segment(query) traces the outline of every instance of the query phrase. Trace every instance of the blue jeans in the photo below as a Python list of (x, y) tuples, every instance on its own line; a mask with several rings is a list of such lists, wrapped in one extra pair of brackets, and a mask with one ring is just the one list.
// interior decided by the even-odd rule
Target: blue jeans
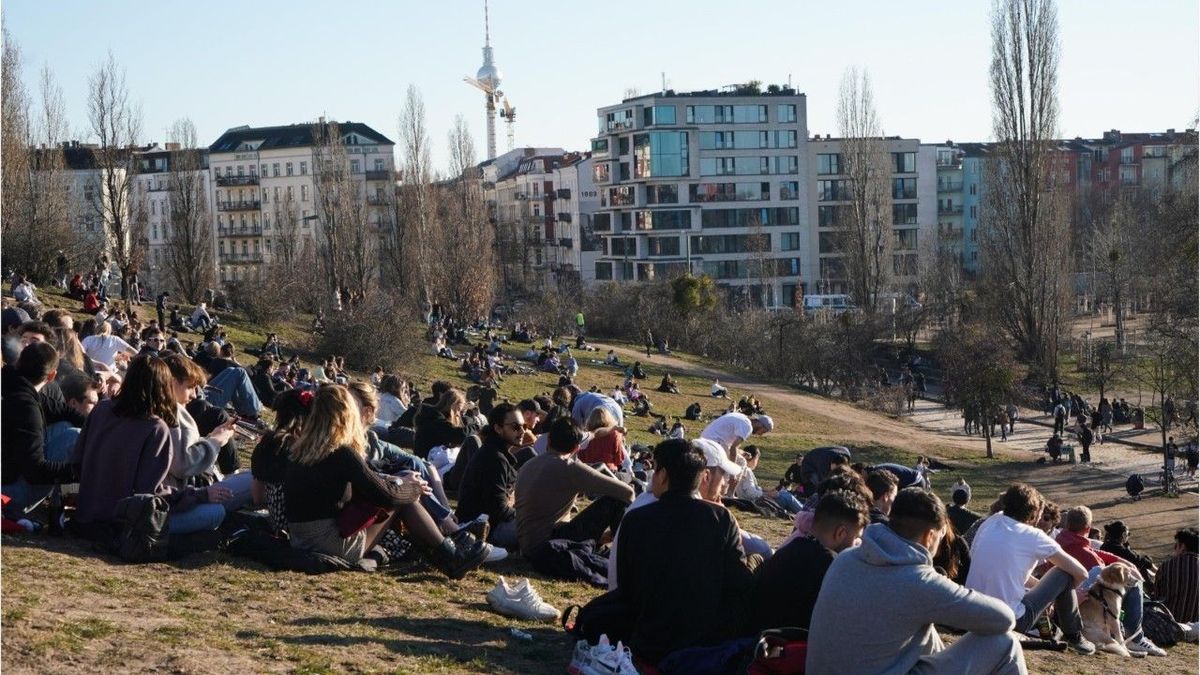
[(741, 529), (740, 533), (743, 549), (746, 555), (757, 553), (761, 555), (764, 560), (769, 559), (773, 554), (772, 546), (763, 538)]
[(205, 503), (197, 505), (191, 509), (183, 512), (172, 511), (169, 515), (167, 522), (167, 533), (173, 535), (215, 530), (220, 526), (225, 517), (225, 508), (220, 504)]
[(1126, 638), (1132, 637), (1142, 630), (1143, 602), (1144, 593), (1140, 583), (1135, 586), (1128, 588), (1122, 603), (1122, 609), (1124, 613), (1124, 619), (1122, 623), (1122, 628)]
[[(65, 462), (71, 459), (76, 442), (81, 432), (79, 428), (71, 426), (68, 422), (62, 421), (51, 425), (45, 430), (43, 452), (46, 460), (52, 462)], [(32, 511), (48, 497), (54, 485), (32, 485), (22, 477), (16, 481), (0, 488), (11, 500), (7, 508), (19, 511), (24, 515)]]
[(243, 367), (228, 367), (211, 379), (205, 389), (205, 398), (214, 406), (222, 408), (231, 403), (238, 414), (245, 417), (258, 418), (263, 406), (255, 391), (249, 375)]
[(227, 476), (216, 484), (228, 489), (233, 493), (233, 497), (220, 504), (226, 513), (231, 513), (249, 505), (252, 500), (251, 486), (252, 482), (252, 475), (250, 471), (244, 471)]
[(795, 514), (802, 510), (802, 505), (796, 497), (788, 490), (780, 490), (775, 500), (777, 504), (783, 508), (790, 514)]

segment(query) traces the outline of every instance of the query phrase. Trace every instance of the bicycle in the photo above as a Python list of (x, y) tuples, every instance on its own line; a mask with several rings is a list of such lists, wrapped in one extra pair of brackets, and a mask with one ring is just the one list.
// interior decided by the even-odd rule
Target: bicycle
[(1153, 473), (1140, 475), (1146, 488), (1155, 487), (1161, 487), (1165, 496), (1178, 496), (1182, 489), (1180, 475), (1186, 475), (1186, 465), (1177, 463), (1169, 467), (1165, 465)]

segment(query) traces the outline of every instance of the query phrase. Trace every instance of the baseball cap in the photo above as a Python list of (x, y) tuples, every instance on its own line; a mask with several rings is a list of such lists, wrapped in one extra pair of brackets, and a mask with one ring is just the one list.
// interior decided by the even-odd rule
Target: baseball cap
[(736, 463), (730, 460), (724, 448), (714, 441), (701, 438), (692, 441), (693, 446), (699, 448), (705, 457), (706, 467), (711, 468), (720, 468), (730, 476), (736, 478), (742, 473), (743, 468)]
[(31, 320), (29, 314), (19, 307), (10, 307), (4, 308), (0, 316), (0, 322), (2, 322), (2, 329), (5, 333), (25, 322)]
[(765, 433), (773, 430), (774, 426), (773, 420), (770, 416), (764, 415), (756, 416), (753, 421), (763, 428)]

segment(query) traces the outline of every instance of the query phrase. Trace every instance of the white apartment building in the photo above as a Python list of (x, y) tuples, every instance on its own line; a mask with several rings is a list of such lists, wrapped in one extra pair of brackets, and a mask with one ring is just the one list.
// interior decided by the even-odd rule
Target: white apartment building
[[(230, 128), (209, 147), (209, 167), (214, 183), (214, 228), (217, 239), (218, 280), (228, 282), (256, 278), (262, 265), (283, 249), (282, 237), (294, 231), (298, 239), (296, 251), (313, 250), (318, 217), (314, 191), (315, 171), (313, 123), (254, 128), (245, 126)], [(395, 167), (393, 142), (364, 123), (344, 122), (338, 124), (348, 158), (348, 170), (361, 186), (360, 194), (367, 203), (370, 223), (378, 229), (392, 226), (394, 222), (393, 202)]]
[(560, 252), (565, 258), (560, 264), (569, 265), (577, 281), (585, 284), (595, 281), (595, 262), (602, 242), (598, 241), (595, 235), (592, 218), (599, 209), (600, 194), (593, 180), (593, 160), (588, 152), (582, 155), (573, 154), (555, 171), (556, 198), (555, 202), (556, 226)]
[[(105, 238), (105, 233), (111, 231), (111, 225), (104, 222), (112, 217), (98, 208), (108, 189), (95, 155), (98, 146), (71, 141), (62, 146), (64, 166), (67, 173), (69, 208), (73, 229), (95, 245), (98, 253), (111, 251), (111, 242)], [(129, 213), (129, 201), (125, 200), (123, 214), (127, 220)], [(117, 169), (123, 181), (125, 169)]]
[(598, 109), (599, 135), (592, 141), (593, 179), (600, 194), (599, 210), (592, 218), (592, 229), (604, 241), (593, 266), (595, 280), (648, 280), (673, 278), (687, 271), (712, 277), (736, 300), (768, 307), (793, 306), (816, 274), (810, 200), (805, 96), (790, 88), (771, 86), (765, 92), (747, 86), (688, 93), (666, 92), (636, 97)]
[(506, 153), (481, 165), (485, 201), (495, 221), (497, 254), (502, 274), (501, 282), (506, 294), (512, 297), (557, 286), (559, 267), (567, 257), (562, 254), (555, 212), (556, 189), (555, 184), (556, 172), (563, 162), (564, 153), (561, 148), (520, 148)]

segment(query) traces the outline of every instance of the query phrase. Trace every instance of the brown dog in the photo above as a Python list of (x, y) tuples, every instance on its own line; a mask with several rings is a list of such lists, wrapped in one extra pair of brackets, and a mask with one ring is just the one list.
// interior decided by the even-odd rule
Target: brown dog
[(1098, 650), (1129, 657), (1132, 655), (1125, 646), (1125, 638), (1119, 618), (1123, 599), (1127, 589), (1139, 583), (1136, 577), (1124, 565), (1113, 563), (1103, 568), (1097, 581), (1079, 607), (1085, 637), (1095, 643)]

